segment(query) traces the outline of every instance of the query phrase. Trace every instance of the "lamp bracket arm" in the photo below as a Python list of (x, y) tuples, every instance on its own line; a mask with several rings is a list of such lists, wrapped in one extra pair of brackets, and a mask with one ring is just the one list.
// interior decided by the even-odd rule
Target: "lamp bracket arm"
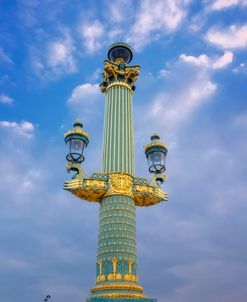
[(151, 179), (149, 183), (150, 186), (156, 187), (160, 188), (160, 184), (161, 184), (166, 181), (166, 176), (160, 173), (156, 174), (151, 178)]
[(68, 161), (67, 160), (66, 169), (69, 174), (71, 170), (72, 171), (76, 173), (72, 176), (72, 179), (83, 179), (88, 178), (88, 177), (85, 171), (81, 165), (82, 164), (77, 163), (73, 163)]

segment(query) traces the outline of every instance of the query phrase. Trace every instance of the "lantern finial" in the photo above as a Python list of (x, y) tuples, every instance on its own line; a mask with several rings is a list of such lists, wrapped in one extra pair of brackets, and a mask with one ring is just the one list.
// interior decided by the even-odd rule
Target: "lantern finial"
[(73, 125), (74, 128), (79, 127), (79, 128), (83, 128), (83, 124), (82, 124), (80, 119), (76, 119), (76, 120)]

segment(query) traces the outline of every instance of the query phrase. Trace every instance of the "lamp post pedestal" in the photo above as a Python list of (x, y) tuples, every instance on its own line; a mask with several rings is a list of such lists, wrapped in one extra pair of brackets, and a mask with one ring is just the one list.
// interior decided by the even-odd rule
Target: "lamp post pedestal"
[[(93, 174), (92, 177), (88, 177), (83, 169), (78, 163), (69, 162), (66, 169), (76, 171), (72, 180), (64, 182), (64, 189), (68, 190), (79, 198), (100, 203), (97, 262), (96, 267), (96, 284), (91, 290), (91, 294), (87, 301), (108, 302), (115, 300), (122, 302), (129, 298), (133, 301), (156, 301), (145, 296), (143, 289), (138, 283), (136, 239), (136, 206), (149, 206), (167, 200), (167, 193), (163, 192), (158, 183), (161, 179), (165, 179), (164, 175), (159, 174), (154, 176), (150, 182), (146, 179), (134, 176), (134, 138), (132, 114), (132, 96), (135, 89), (135, 82), (139, 74), (140, 65), (128, 65), (132, 57), (132, 51), (128, 44), (122, 43), (115, 43), (110, 48), (108, 54), (109, 60), (105, 60), (104, 65), (103, 81), (100, 86), (102, 92), (106, 95), (102, 172)], [(70, 132), (64, 134), (66, 139)]]

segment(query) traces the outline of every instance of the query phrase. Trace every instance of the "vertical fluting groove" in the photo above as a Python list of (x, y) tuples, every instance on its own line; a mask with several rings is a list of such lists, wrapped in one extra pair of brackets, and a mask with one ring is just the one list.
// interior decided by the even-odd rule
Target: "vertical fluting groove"
[(125, 119), (126, 114), (125, 109), (125, 96), (126, 92), (124, 89), (123, 93), (123, 97), (122, 108), (123, 115), (122, 126), (123, 132), (122, 136), (123, 152), (123, 170), (127, 172), (128, 172), (126, 168), (126, 149), (125, 151), (126, 146), (125, 129), (126, 126)]
[(104, 132), (103, 149), (103, 156), (102, 171), (105, 172), (106, 155), (107, 138), (107, 130), (106, 132), (107, 127), (108, 113), (107, 104), (108, 100), (107, 100), (108, 98), (106, 93), (106, 97), (105, 112), (104, 128)]
[(106, 95), (106, 112), (105, 129), (105, 135), (103, 145), (104, 143), (104, 155), (103, 172), (106, 172), (107, 168), (107, 160), (108, 144), (109, 130), (108, 132), (109, 124), (109, 105), (110, 107), (109, 100), (109, 92), (107, 92)]
[(104, 127), (104, 130), (105, 132), (103, 146), (103, 161), (104, 161), (102, 165), (103, 167), (103, 172), (105, 172), (106, 166), (106, 160), (107, 148), (106, 150), (107, 146), (107, 142), (109, 134), (107, 130), (108, 126), (109, 111), (108, 109), (109, 105), (108, 96), (108, 92), (106, 95), (105, 116)]
[(130, 145), (129, 152), (130, 157), (129, 161), (130, 165), (130, 170), (132, 173), (132, 162), (131, 147), (131, 130), (132, 132), (131, 123), (131, 118), (130, 113), (131, 109), (131, 105), (129, 97), (129, 93), (128, 96), (128, 101), (129, 109), (128, 113), (129, 117), (129, 139), (128, 137)]
[[(133, 127), (134, 129), (133, 124), (133, 119), (131, 118), (131, 130), (132, 128), (131, 134), (132, 146), (131, 155), (132, 165), (131, 169), (133, 174), (134, 174), (134, 134)], [(132, 117), (132, 102), (130, 108), (131, 108), (130, 112), (130, 116)], [(131, 100), (130, 101), (131, 103)]]
[(120, 159), (120, 171), (123, 172), (124, 172), (123, 165), (123, 160), (124, 156), (123, 151), (123, 140), (122, 136), (123, 130), (123, 113), (122, 109), (123, 99), (123, 95), (122, 97), (123, 90), (121, 89), (119, 90), (120, 100), (121, 100), (120, 103), (120, 111), (119, 109), (120, 115), (120, 119), (119, 123), (120, 127), (120, 135), (119, 142), (120, 142), (119, 146), (120, 154), (121, 154)]
[(110, 134), (108, 130), (107, 130), (109, 127), (110, 111), (109, 109), (110, 105), (110, 94), (108, 91), (107, 96), (107, 113), (108, 111), (107, 118), (107, 127), (106, 131), (107, 133), (106, 140), (106, 144), (105, 148), (106, 152), (105, 157), (105, 168), (107, 171), (108, 159), (108, 152), (109, 140)]
[(109, 146), (110, 152), (108, 158), (109, 163), (108, 166), (107, 172), (111, 171), (112, 169), (112, 160), (114, 153), (114, 141), (112, 136), (113, 136), (114, 127), (114, 123), (115, 105), (114, 91), (115, 90), (111, 89), (111, 122), (109, 130)]
[(117, 135), (116, 127), (117, 119), (116, 110), (117, 104), (116, 99), (117, 101), (116, 87), (114, 86), (113, 88), (114, 94), (116, 97), (115, 99), (114, 97), (114, 116), (113, 129), (114, 127), (113, 132), (113, 139), (112, 137), (113, 143), (113, 157), (111, 171), (115, 171), (114, 167), (116, 162), (116, 133)]
[(120, 171), (120, 160), (121, 156), (120, 149), (120, 129), (121, 131), (120, 126), (120, 106), (121, 102), (120, 95), (120, 87), (117, 86), (117, 94), (118, 104), (118, 108), (117, 112), (118, 110), (117, 127), (118, 131), (117, 132), (117, 165), (116, 167), (117, 171)]
[(107, 109), (108, 113), (107, 122), (107, 130), (106, 128), (107, 133), (106, 144), (105, 148), (106, 152), (105, 163), (105, 169), (107, 172), (108, 166), (108, 160), (109, 144), (110, 134), (108, 130), (110, 125), (110, 108), (111, 104), (110, 99), (110, 92), (107, 92), (107, 107), (108, 105)]
[[(110, 125), (108, 130), (109, 134), (110, 137), (112, 138), (113, 124), (113, 117), (114, 107), (114, 103), (112, 91), (110, 88), (110, 100), (111, 104), (110, 111)], [(112, 156), (113, 152), (112, 151), (112, 139), (111, 139), (108, 143), (108, 149), (109, 151), (107, 159), (108, 163), (107, 168), (107, 172), (110, 171), (111, 167), (111, 160), (110, 160)]]
[(103, 159), (101, 167), (102, 172), (105, 172), (105, 166), (104, 168), (105, 158), (105, 147), (104, 147), (106, 143), (106, 121), (107, 105), (107, 98), (106, 96), (106, 101), (104, 113), (104, 122), (103, 137), (102, 151), (102, 155)]
[[(127, 124), (126, 127), (126, 140), (127, 144), (126, 149), (128, 155), (129, 153), (129, 137), (128, 139), (129, 133), (129, 126), (128, 111), (128, 107), (129, 109), (128, 102), (128, 94), (126, 97), (126, 116), (127, 114), (126, 119)], [(127, 161), (127, 170), (129, 173), (129, 158)]]
[(128, 88), (117, 86), (112, 86), (106, 93), (106, 107), (104, 115), (105, 119), (105, 126), (103, 140), (103, 157), (102, 170), (104, 173), (111, 172), (125, 172), (133, 175), (134, 171), (134, 141), (132, 117), (132, 95)]
[(130, 110), (129, 95), (127, 96), (128, 108), (128, 137), (129, 147), (128, 154), (130, 155), (129, 158), (129, 171), (131, 171), (131, 163), (132, 165), (131, 161), (132, 163), (131, 158), (131, 132), (130, 117)]

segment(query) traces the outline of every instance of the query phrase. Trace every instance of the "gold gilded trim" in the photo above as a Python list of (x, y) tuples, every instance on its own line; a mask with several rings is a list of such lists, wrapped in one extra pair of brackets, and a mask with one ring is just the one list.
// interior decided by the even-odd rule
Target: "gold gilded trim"
[(133, 193), (136, 207), (137, 206), (148, 206), (153, 205), (159, 203), (163, 201), (167, 201), (168, 199), (168, 194), (165, 192), (160, 188), (152, 186), (140, 185), (134, 185)]
[(121, 289), (125, 290), (129, 290), (138, 292), (143, 293), (144, 291), (144, 290), (141, 286), (137, 285), (125, 284), (118, 284), (114, 283), (112, 284), (108, 284), (95, 286), (95, 287), (91, 289), (91, 291), (92, 293), (103, 290)]
[(139, 299), (144, 298), (145, 298), (147, 297), (143, 294), (133, 294), (135, 293), (131, 294), (126, 293), (122, 292), (124, 293), (117, 293), (101, 294), (95, 295), (95, 297), (110, 298), (138, 298), (136, 299), (141, 298)]
[(157, 147), (155, 146), (159, 147), (162, 147), (168, 150), (168, 146), (167, 145), (160, 142), (160, 140), (158, 140), (156, 141), (151, 143), (145, 146), (144, 147), (145, 152), (146, 150), (152, 147)]
[(64, 189), (69, 191), (81, 199), (93, 202), (99, 202), (107, 191), (107, 182), (104, 181), (91, 178), (88, 178), (83, 181), (82, 179), (78, 179), (67, 181), (64, 182)]
[(96, 280), (97, 278), (97, 282), (104, 282), (106, 278), (105, 279), (105, 275), (101, 274), (102, 275), (97, 276)]
[(124, 173), (109, 173), (109, 189), (104, 196), (119, 195), (129, 196), (129, 197), (133, 198), (133, 177), (128, 174)]
[(116, 86), (120, 86), (128, 88), (133, 95), (133, 92), (131, 88), (127, 83), (119, 81), (116, 81), (112, 83), (107, 86), (106, 91), (106, 92), (112, 87)]
[(83, 128), (78, 127), (72, 130), (70, 130), (64, 134), (64, 137), (66, 137), (73, 134), (79, 134), (84, 136), (88, 138), (88, 139), (90, 138), (88, 134), (88, 133), (83, 130), (81, 129)]

